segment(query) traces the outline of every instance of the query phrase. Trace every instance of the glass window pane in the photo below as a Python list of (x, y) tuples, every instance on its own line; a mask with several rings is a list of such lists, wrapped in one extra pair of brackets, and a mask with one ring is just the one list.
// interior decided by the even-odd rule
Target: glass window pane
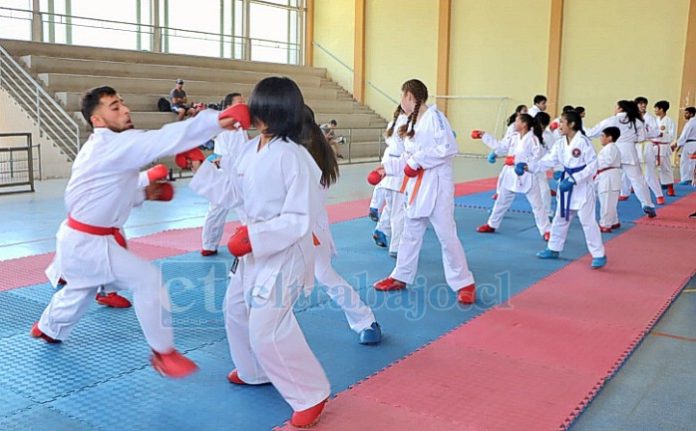
[(31, 0), (3, 0), (0, 4), (0, 38), (27, 40), (31, 40)]
[(169, 48), (168, 52), (195, 55), (219, 57), (220, 49), (220, 0), (197, 0), (193, 2), (169, 1), (168, 31), (169, 37)]

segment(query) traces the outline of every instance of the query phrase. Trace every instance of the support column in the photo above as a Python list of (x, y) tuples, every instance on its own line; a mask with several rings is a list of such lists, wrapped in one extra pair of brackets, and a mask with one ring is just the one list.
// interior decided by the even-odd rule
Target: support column
[[(683, 66), (679, 104), (679, 108), (696, 105), (696, 0), (690, 0), (688, 16)], [(683, 111), (678, 111), (678, 131), (680, 132), (684, 124)]]
[(550, 23), (548, 54), (547, 87), (546, 95), (548, 99), (548, 104), (547, 111), (553, 119), (559, 115), (559, 96), (561, 63), (562, 40), (563, 28), (563, 18), (564, 0), (551, 0)]
[(151, 51), (157, 53), (162, 52), (162, 29), (160, 25), (160, 0), (151, 0), (151, 17), (153, 28), (152, 44)]
[(34, 42), (43, 42), (43, 32), (41, 15), (40, 10), (40, 0), (32, 0), (32, 27), (31, 40)]
[[(437, 71), (436, 94), (445, 96), (449, 94), (449, 70), (450, 48), (450, 35), (451, 13), (451, 0), (439, 0), (438, 11), (438, 30), (437, 53)], [(436, 102), (439, 110), (447, 115), (448, 99), (437, 99)]]
[(304, 35), (305, 33), (304, 41), (304, 65), (309, 66), (313, 66), (313, 59), (314, 27), (314, 0), (306, 0), (305, 27)]
[(365, 103), (365, 22), (366, 0), (355, 0), (355, 27), (354, 50), (354, 66), (353, 89), (353, 98), (360, 103)]

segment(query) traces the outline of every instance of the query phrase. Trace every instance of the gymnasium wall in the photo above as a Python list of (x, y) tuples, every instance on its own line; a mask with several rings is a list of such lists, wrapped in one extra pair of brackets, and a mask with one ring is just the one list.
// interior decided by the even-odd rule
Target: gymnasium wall
[(329, 77), (348, 91), (353, 92), (353, 73), (338, 62), (336, 58), (352, 69), (354, 65), (354, 44), (355, 28), (354, 23), (355, 11), (354, 0), (315, 0), (314, 11), (314, 42), (330, 53), (328, 54), (318, 46), (314, 46), (313, 66), (327, 69)]
[[(612, 114), (616, 100), (644, 95), (651, 104), (660, 99), (669, 100), (673, 107), (669, 114), (676, 121), (681, 115), (679, 110), (687, 101), (680, 98), (690, 0), (564, 0), (558, 100), (549, 100), (551, 114), (565, 104), (585, 106), (588, 112), (586, 123), (590, 126)], [(464, 100), (458, 99), (447, 101), (448, 116), (456, 133), (461, 152), (485, 154), (487, 150), (482, 144), (469, 138), (470, 129), (477, 128), (503, 133), (503, 120), (520, 104), (531, 105), (534, 94), (547, 94), (550, 28), (552, 0), (451, 0), (448, 95), (469, 97)], [(425, 82), (431, 93), (430, 103), (434, 103), (438, 67), (437, 56), (438, 7), (443, 3), (439, 0), (366, 0), (365, 51), (365, 103), (385, 118), (391, 118), (395, 104), (377, 91), (375, 86), (398, 101), (400, 84), (408, 78), (418, 78)], [(340, 15), (344, 25), (354, 14), (355, 0), (315, 0), (315, 33), (319, 43), (330, 39), (334, 52), (352, 56), (346, 60), (352, 65), (354, 34), (338, 36), (331, 33), (336, 21), (325, 17)], [(315, 65), (332, 69), (328, 64), (318, 62), (323, 54), (315, 51)], [(482, 96), (501, 96), (507, 98), (503, 105), (499, 100)], [(352, 73), (349, 85), (341, 84), (352, 91)], [(695, 93), (688, 102), (694, 104)]]

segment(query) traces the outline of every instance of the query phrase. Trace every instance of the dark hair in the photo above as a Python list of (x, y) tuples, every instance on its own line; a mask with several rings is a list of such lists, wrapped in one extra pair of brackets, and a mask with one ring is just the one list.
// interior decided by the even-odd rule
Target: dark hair
[(535, 118), (528, 114), (520, 114), (518, 118), (519, 118), (521, 122), (527, 125), (529, 131), (533, 132), (539, 140), (543, 146), (543, 130), (539, 124), (535, 119)]
[(686, 110), (684, 111), (688, 112), (693, 115), (696, 115), (696, 107), (688, 107), (684, 109)]
[(542, 95), (536, 95), (533, 100), (533, 102), (535, 105), (539, 103), (544, 102), (548, 100), (546, 96)]
[(390, 137), (394, 134), (393, 133), (396, 123), (396, 121), (400, 115), (404, 112), (400, 104), (397, 104), (395, 111), (394, 110), (392, 121), (385, 133), (385, 137)]
[(514, 113), (507, 119), (506, 125), (509, 126), (514, 123), (517, 117), (522, 111), (523, 109), (527, 108), (527, 106), (523, 104), (517, 106)]
[(566, 105), (562, 108), (562, 112), (566, 112), (571, 111), (576, 109), (572, 106), (570, 105)]
[(577, 106), (576, 105), (575, 110), (578, 114), (581, 114), (585, 112), (587, 110), (582, 106)]
[(665, 100), (661, 100), (657, 102), (656, 102), (654, 106), (656, 108), (658, 108), (662, 110), (666, 113), (669, 110), (670, 106), (669, 102)]
[(231, 106), (232, 102), (235, 97), (240, 97), (243, 95), (242, 94), (237, 92), (233, 92), (226, 95), (223, 101), (223, 107), (225, 108)]
[(631, 123), (636, 131), (638, 126), (637, 127), (636, 121), (641, 120), (639, 121), (643, 122), (642, 115), (641, 115), (636, 102), (627, 100), (620, 100), (617, 104), (626, 115), (626, 121), (623, 123)]
[(541, 126), (542, 130), (546, 128), (550, 123), (551, 122), (551, 118), (549, 114), (545, 112), (539, 112), (534, 118), (537, 123), (538, 121), (540, 128)]
[(637, 104), (639, 104), (643, 103), (647, 105), (648, 103), (648, 99), (642, 96), (641, 96), (634, 98), (634, 102)]
[(97, 87), (86, 91), (83, 96), (81, 102), (81, 112), (85, 120), (93, 127), (91, 117), (94, 111), (99, 104), (102, 97), (107, 96), (114, 96), (117, 94), (116, 90), (108, 86), (103, 86), (101, 87)]
[(264, 123), (267, 127), (265, 133), (286, 140), (291, 140), (297, 143), (302, 129), (304, 101), (301, 91), (294, 81), (285, 77), (269, 77), (258, 82), (252, 91), (249, 100), (250, 117), (255, 125), (259, 121)]
[(425, 103), (428, 97), (428, 89), (422, 81), (416, 79), (412, 79), (407, 81), (402, 85), (401, 90), (403, 92), (408, 92), (412, 94), (416, 100), (414, 111), (409, 115), (407, 123), (405, 125), (401, 126), (398, 132), (401, 137), (407, 136), (411, 138), (415, 135), (415, 125), (419, 112), (421, 104)]
[(572, 110), (574, 111), (570, 111), (562, 113), (561, 117), (566, 119), (568, 124), (573, 123), (571, 129), (577, 132), (579, 131), (584, 135), (585, 133), (583, 129), (582, 119), (577, 111)]
[(612, 141), (612, 142), (616, 142), (619, 138), (621, 134), (619, 128), (617, 127), (612, 126), (605, 128), (602, 132), (603, 134), (609, 137), (611, 137)]
[(329, 123), (332, 125), (337, 126), (337, 121), (335, 119), (331, 119)]
[(307, 149), (322, 172), (320, 183), (323, 187), (327, 187), (336, 182), (339, 175), (339, 169), (336, 155), (330, 145), (325, 136), (316, 122), (314, 113), (308, 105), (303, 106), (303, 123), (299, 143)]

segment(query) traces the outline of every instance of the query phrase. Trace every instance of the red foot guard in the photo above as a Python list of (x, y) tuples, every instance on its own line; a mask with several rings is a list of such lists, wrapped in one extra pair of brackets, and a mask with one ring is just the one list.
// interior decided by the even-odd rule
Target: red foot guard
[(470, 285), (459, 289), (457, 296), (458, 296), (458, 301), (463, 304), (475, 304), (475, 284)]
[(487, 224), (483, 224), (485, 225), (479, 226), (476, 230), (477, 232), (482, 233), (491, 233), (495, 232), (496, 229)]
[(400, 281), (392, 278), (388, 277), (375, 283), (374, 283), (373, 287), (379, 291), (390, 291), (401, 290), (406, 288), (406, 283)]
[(30, 331), (30, 335), (35, 338), (39, 338), (50, 344), (62, 343), (61, 342), (61, 340), (58, 340), (50, 337), (42, 332), (38, 327), (38, 322), (35, 322), (32, 327)]
[(128, 308), (132, 305), (130, 301), (126, 298), (117, 294), (116, 292), (111, 292), (107, 294), (96, 294), (96, 302), (100, 304), (108, 307), (117, 308)]
[(153, 354), (151, 358), (151, 363), (154, 369), (162, 375), (171, 378), (180, 378), (188, 376), (198, 370), (197, 366), (194, 362), (182, 355), (177, 350), (173, 350), (167, 353), (160, 353), (153, 351)]
[(291, 425), (300, 428), (308, 428), (313, 426), (319, 421), (319, 417), (321, 414), (328, 400), (324, 400), (316, 405), (305, 410), (294, 412), (291, 419)]

